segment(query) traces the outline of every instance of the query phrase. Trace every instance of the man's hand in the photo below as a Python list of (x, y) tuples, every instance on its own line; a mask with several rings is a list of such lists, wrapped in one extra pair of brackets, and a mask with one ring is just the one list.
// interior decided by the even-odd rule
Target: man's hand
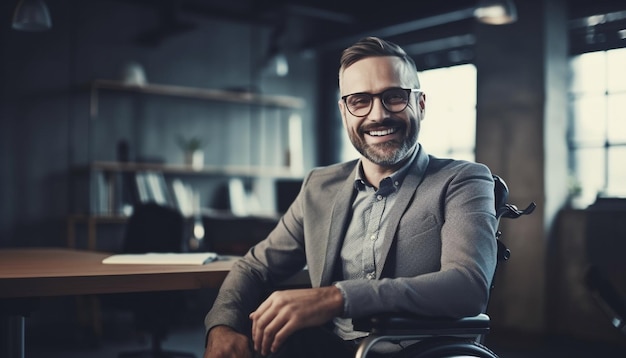
[(322, 325), (343, 312), (343, 297), (338, 288), (333, 286), (319, 288), (276, 291), (254, 311), (250, 315), (252, 322), (252, 336), (255, 350), (265, 355), (276, 351), (292, 333), (302, 328)]
[(252, 358), (252, 351), (251, 351), (248, 337), (235, 331), (231, 328), (226, 326), (216, 326), (210, 330), (206, 349), (204, 354), (204, 358)]

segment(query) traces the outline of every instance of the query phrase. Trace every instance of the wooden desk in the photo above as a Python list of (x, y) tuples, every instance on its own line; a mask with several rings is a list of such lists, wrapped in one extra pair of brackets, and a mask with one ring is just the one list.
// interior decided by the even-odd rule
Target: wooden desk
[[(111, 254), (98, 252), (53, 248), (26, 248), (22, 249), (0, 249), (0, 298), (8, 302), (13, 299), (24, 299), (57, 296), (151, 291), (196, 289), (206, 287), (219, 287), (226, 276), (236, 258), (231, 257), (204, 265), (105, 265), (100, 262)], [(24, 315), (18, 312), (7, 318), (12, 331), (7, 339), (7, 343), (13, 346), (9, 356), (16, 357), (24, 357)]]

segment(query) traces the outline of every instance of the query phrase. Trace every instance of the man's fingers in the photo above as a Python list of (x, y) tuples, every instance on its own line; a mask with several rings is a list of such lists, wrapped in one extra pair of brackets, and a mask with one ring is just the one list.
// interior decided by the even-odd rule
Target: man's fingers
[(271, 352), (274, 353), (281, 347), (288, 337), (292, 335), (298, 328), (293, 320), (289, 320), (286, 324), (284, 324), (278, 332), (274, 335), (274, 339), (270, 348)]
[(252, 322), (254, 349), (265, 355), (277, 350), (286, 340), (289, 336), (300, 328), (319, 325), (340, 314), (343, 308), (343, 298), (337, 287), (326, 287), (323, 288), (276, 291), (262, 303), (256, 311), (250, 314)]
[(266, 323), (262, 322), (263, 318), (264, 317), (256, 315), (253, 320), (252, 338), (254, 347), (255, 350), (260, 352), (262, 347), (263, 337), (265, 329), (265, 324)]
[(257, 351), (261, 351), (263, 339), (262, 335), (263, 335), (266, 325), (272, 320), (273, 314), (270, 310), (272, 306), (270, 301), (266, 300), (258, 307), (256, 311), (252, 312), (249, 316), (252, 321), (252, 336), (254, 348)]
[(255, 336), (258, 328), (257, 327), (256, 318), (255, 320), (253, 314), (255, 313), (253, 312), (254, 313), (250, 315), (250, 319), (252, 320), (252, 327), (251, 336), (254, 350), (256, 350), (256, 341)]
[[(273, 318), (273, 320), (266, 325), (262, 337), (263, 337), (263, 341), (261, 345), (261, 350), (262, 354), (266, 355), (274, 351), (275, 348), (279, 347), (286, 338), (285, 333), (285, 327), (289, 331), (289, 327), (293, 327), (293, 320), (290, 316), (290, 312), (283, 310)], [(276, 341), (277, 335), (282, 331), (283, 338), (277, 342)]]
[[(252, 320), (252, 336), (255, 350), (265, 355), (269, 354), (273, 350), (278, 348), (295, 329), (295, 324), (291, 310), (286, 306), (269, 305), (266, 309), (253, 312), (250, 316)], [(275, 342), (277, 332), (281, 332), (281, 337), (278, 342)]]
[(254, 315), (252, 336), (255, 350), (263, 353), (264, 346), (267, 339), (273, 340), (273, 334), (269, 325), (275, 320), (276, 315), (272, 310), (266, 311), (260, 315)]

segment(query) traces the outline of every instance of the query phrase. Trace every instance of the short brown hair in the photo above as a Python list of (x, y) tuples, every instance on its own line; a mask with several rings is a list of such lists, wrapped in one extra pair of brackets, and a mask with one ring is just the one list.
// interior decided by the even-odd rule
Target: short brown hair
[(383, 56), (394, 56), (400, 58), (415, 74), (416, 88), (419, 88), (419, 80), (417, 76), (417, 69), (415, 63), (411, 57), (398, 45), (389, 41), (384, 40), (377, 37), (365, 37), (343, 51), (340, 61), (340, 65), (339, 74), (348, 67), (360, 60), (368, 57)]

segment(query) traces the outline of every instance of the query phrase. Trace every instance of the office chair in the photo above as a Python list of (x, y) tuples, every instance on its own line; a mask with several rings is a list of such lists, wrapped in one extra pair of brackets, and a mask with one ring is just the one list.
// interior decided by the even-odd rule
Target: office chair
[[(118, 357), (157, 357), (161, 358), (172, 357), (196, 357), (192, 353), (162, 350), (161, 344), (167, 335), (169, 329), (176, 321), (181, 312), (185, 309), (186, 299), (183, 291), (165, 291), (161, 292), (148, 292), (132, 293), (116, 295), (115, 306), (128, 309), (133, 313), (134, 321), (139, 330), (149, 332), (151, 337), (151, 349), (120, 353)], [(184, 218), (178, 210), (150, 202), (136, 205), (126, 227), (122, 252), (127, 253), (168, 252), (181, 252), (183, 246)]]
[[(419, 316), (411, 314), (393, 313), (384, 313), (357, 319), (353, 321), (355, 330), (370, 332), (369, 336), (360, 343), (355, 358), (365, 358), (372, 348), (379, 342), (389, 342), (418, 341), (395, 354), (392, 358), (429, 358), (462, 357), (497, 358), (496, 354), (483, 345), (483, 337), (488, 333), (490, 320), (488, 315), (484, 314), (458, 319)], [(514, 205), (507, 203), (509, 191), (505, 181), (493, 174), (496, 216), (498, 220), (503, 217), (515, 219), (523, 215), (531, 214), (537, 205), (533, 201), (527, 208), (520, 210)], [(497, 263), (503, 262), (509, 259), (510, 251), (500, 240), (501, 232), (497, 230), (495, 239), (497, 243)], [(492, 279), (491, 290), (495, 286)]]
[(205, 214), (202, 218), (205, 234), (205, 239), (200, 251), (206, 251), (215, 252), (221, 255), (245, 255), (249, 249), (267, 237), (277, 224), (278, 218), (258, 216), (237, 216), (230, 214)]

